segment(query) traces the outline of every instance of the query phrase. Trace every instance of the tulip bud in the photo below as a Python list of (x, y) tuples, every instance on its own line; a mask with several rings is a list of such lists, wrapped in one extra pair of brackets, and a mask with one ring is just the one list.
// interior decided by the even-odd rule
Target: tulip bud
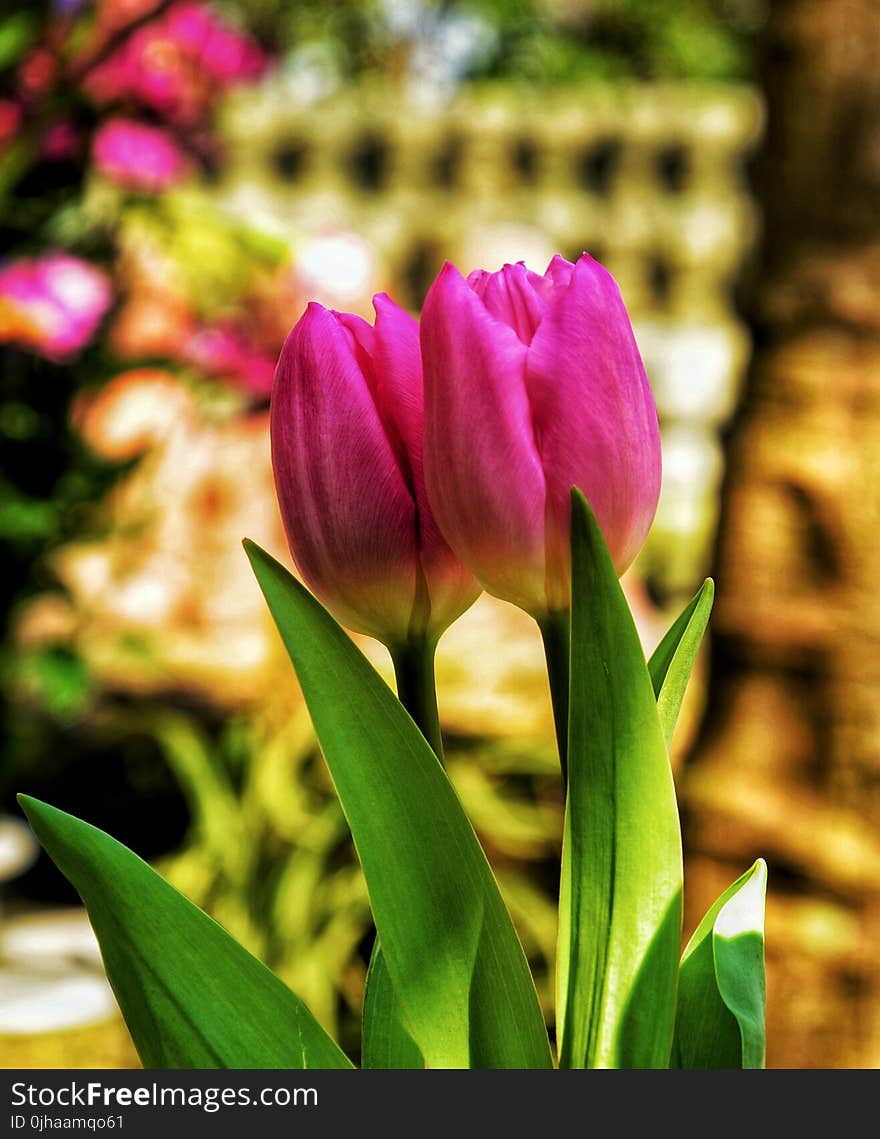
[(356, 315), (331, 311), (313, 302), (287, 337), (276, 369), (270, 404), (270, 432), (275, 486), (292, 557), (303, 580), (338, 619), (354, 631), (369, 634), (389, 645), (436, 637), (475, 600), (481, 589), (448, 547), (437, 526), (425, 493), (422, 456), (423, 396), (417, 322), (382, 293), (373, 299), (376, 316), (374, 327)]
[(447, 262), (428, 292), (420, 321), (425, 393), (425, 472), (431, 505), (447, 541), (487, 591), (537, 616), (570, 607), (570, 491), (576, 485), (592, 505), (618, 574), (622, 574), (641, 548), (654, 517), (661, 485), (660, 440), (657, 411), (623, 300), (611, 275), (586, 253), (574, 265), (556, 255), (542, 277), (519, 263), (492, 273), (475, 271), (466, 280)]

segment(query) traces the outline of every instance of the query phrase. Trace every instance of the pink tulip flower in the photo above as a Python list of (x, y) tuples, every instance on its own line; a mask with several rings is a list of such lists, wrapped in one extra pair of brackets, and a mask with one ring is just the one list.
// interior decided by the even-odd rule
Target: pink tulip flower
[(291, 554), (304, 581), (340, 621), (354, 631), (369, 634), (391, 647), (410, 641), (434, 639), (475, 600), (481, 589), (461, 565), (439, 532), (425, 493), (422, 457), (422, 381), (417, 322), (382, 293), (373, 298), (376, 315), (374, 327), (358, 316), (329, 310), (313, 301), (287, 337), (277, 366), (270, 403), (270, 434), (275, 485)]
[(155, 193), (165, 190), (180, 180), (187, 171), (188, 163), (182, 151), (172, 135), (163, 129), (125, 118), (113, 118), (102, 124), (95, 134), (92, 146), (92, 155), (96, 168), (108, 180), (124, 188)]
[(592, 505), (619, 575), (630, 565), (645, 540), (657, 506), (661, 473), (658, 415), (624, 303), (612, 276), (586, 253), (574, 265), (557, 255), (542, 276), (517, 263), (494, 273), (475, 271), (466, 280), (447, 262), (428, 292), (420, 321), (425, 393), (425, 473), (430, 502), (446, 540), (487, 591), (537, 616), (570, 608), (570, 491), (576, 485)]

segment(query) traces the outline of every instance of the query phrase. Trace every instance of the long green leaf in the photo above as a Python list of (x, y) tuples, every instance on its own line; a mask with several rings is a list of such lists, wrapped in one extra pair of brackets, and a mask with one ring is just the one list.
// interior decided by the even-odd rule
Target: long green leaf
[(764, 904), (767, 885), (767, 868), (765, 860), (759, 859), (724, 892), (698, 925), (682, 954), (673, 1056), (676, 1068), (764, 1068), (765, 1060)]
[(362, 1023), (362, 1048), (361, 1067), (368, 1069), (424, 1069), (424, 1059), (405, 1022), (402, 1008), (394, 990), (378, 937), (375, 942), (367, 976)]
[(764, 907), (767, 877), (766, 863), (761, 859), (721, 894), (692, 935), (682, 955), (673, 1059), (675, 1067), (691, 1069), (756, 1069), (765, 1067)]
[(147, 1068), (234, 1069), (351, 1068), (351, 1063), (302, 1002), (272, 972), (130, 850), (99, 829), (29, 796), (18, 798), (42, 846), (80, 894), (101, 948), (106, 972), (143, 1065)]
[(594, 515), (580, 491), (572, 492), (572, 616), (567, 800), (563, 844), (557, 977), (557, 1025), (560, 1036), (560, 1067), (662, 1068), (668, 1065), (672, 1041), (682, 916), (682, 847), (675, 789), (650, 677), (633, 619)]
[(549, 1040), (528, 963), (479, 842), (439, 761), (394, 694), (345, 632), (307, 590), (281, 565), (252, 542), (245, 542), (247, 553), (295, 668), (323, 752), (358, 851), (387, 968), (410, 1029), (429, 1067), (456, 1068), (551, 1067)]
[(667, 632), (651, 656), (648, 667), (666, 742), (669, 746), (696, 657), (710, 616), (714, 597), (714, 582), (708, 577), (695, 596)]

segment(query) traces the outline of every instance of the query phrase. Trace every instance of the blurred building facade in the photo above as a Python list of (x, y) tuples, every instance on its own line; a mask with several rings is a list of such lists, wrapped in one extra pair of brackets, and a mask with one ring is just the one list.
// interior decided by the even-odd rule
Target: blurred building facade
[(880, 629), (876, 599), (880, 505), (880, 78), (880, 12), (872, 1), (785, 0), (772, 6), (762, 51), (768, 124), (756, 169), (755, 189), (763, 220), (762, 240), (744, 292), (756, 349), (738, 416), (731, 434), (716, 561), (717, 588), (709, 708), (684, 784), (687, 843), (692, 855), (686, 902), (699, 911), (743, 860), (761, 853), (769, 862), (770, 897), (767, 917), (769, 1066), (874, 1068), (880, 1065), (880, 977), (876, 949), (880, 916)]

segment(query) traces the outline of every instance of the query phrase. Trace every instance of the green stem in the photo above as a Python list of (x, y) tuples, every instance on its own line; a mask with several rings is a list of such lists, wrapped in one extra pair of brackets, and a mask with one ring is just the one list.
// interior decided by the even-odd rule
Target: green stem
[(570, 659), (570, 611), (556, 609), (537, 619), (544, 645), (556, 735), (564, 787), (567, 785), (567, 759)]
[(398, 697), (442, 764), (444, 756), (436, 694), (434, 662), (437, 640), (420, 638), (389, 647), (394, 667)]

